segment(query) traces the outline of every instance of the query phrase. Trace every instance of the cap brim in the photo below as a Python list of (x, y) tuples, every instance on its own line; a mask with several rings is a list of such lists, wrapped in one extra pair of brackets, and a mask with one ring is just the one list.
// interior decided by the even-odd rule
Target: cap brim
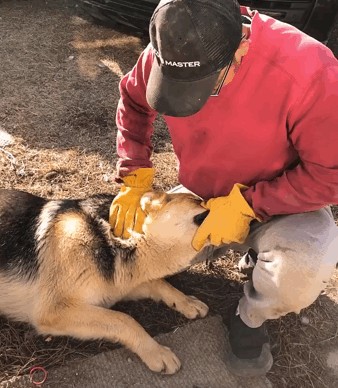
[(214, 88), (219, 75), (219, 71), (211, 75), (200, 80), (194, 81), (180, 81), (169, 79), (164, 76), (158, 63), (155, 58), (153, 64), (147, 86), (146, 96), (148, 104), (154, 109), (161, 114), (177, 117), (185, 117), (197, 113), (204, 105), (210, 96)]

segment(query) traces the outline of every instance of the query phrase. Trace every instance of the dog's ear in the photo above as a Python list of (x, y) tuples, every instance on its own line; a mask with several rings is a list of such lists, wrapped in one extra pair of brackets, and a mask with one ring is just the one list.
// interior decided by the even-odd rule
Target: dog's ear
[(162, 192), (158, 192), (152, 191), (153, 192), (148, 192), (143, 195), (140, 202), (142, 210), (147, 214), (155, 213), (159, 211), (167, 202), (169, 202), (168, 196), (166, 193)]

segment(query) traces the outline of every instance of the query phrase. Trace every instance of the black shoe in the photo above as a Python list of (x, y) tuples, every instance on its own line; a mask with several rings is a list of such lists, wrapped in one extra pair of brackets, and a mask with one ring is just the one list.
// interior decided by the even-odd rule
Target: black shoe
[(229, 340), (231, 348), (228, 360), (228, 367), (231, 373), (240, 376), (248, 377), (265, 375), (271, 368), (273, 364), (273, 359), (270, 349), (269, 338), (266, 329), (265, 324), (257, 328), (250, 328), (241, 320), (240, 316), (233, 313), (230, 323), (229, 330)]

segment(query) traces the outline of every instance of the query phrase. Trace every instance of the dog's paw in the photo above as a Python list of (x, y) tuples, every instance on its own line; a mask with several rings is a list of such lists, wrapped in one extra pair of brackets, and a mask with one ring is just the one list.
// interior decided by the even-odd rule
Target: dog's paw
[(178, 358), (168, 347), (162, 346), (156, 343), (156, 345), (144, 353), (140, 355), (143, 362), (147, 365), (149, 369), (155, 372), (166, 374), (174, 374), (180, 369), (181, 365), (180, 361)]
[(183, 314), (186, 318), (191, 319), (195, 319), (199, 317), (203, 318), (204, 317), (206, 316), (209, 310), (208, 306), (204, 303), (195, 297), (193, 296), (185, 296), (185, 298), (181, 303), (177, 303), (176, 306), (176, 310)]

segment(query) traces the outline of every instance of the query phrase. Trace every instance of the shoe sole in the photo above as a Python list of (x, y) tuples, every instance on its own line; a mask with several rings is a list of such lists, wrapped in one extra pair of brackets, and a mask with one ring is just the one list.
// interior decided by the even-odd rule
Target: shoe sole
[(242, 377), (253, 377), (264, 376), (271, 368), (273, 364), (273, 359), (270, 348), (270, 344), (263, 344), (261, 355), (257, 358), (253, 359), (240, 359), (231, 352), (228, 357), (227, 366), (230, 372), (235, 375)]

